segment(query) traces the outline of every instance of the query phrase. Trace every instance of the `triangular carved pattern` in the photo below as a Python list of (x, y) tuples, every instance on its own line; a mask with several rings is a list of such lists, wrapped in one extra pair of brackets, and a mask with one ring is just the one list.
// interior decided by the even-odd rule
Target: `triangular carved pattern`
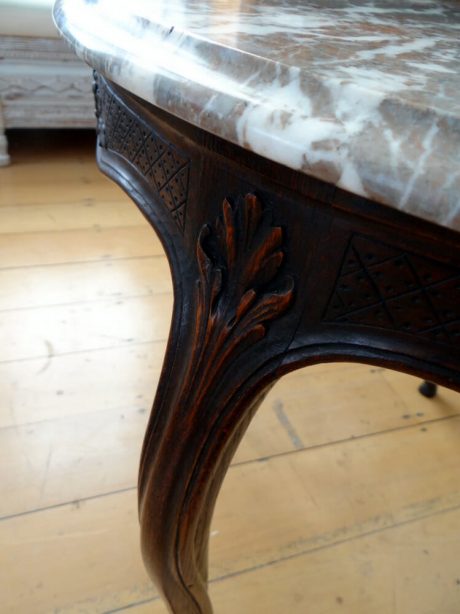
[(104, 126), (104, 143), (107, 148), (121, 155), (134, 165), (155, 190), (163, 202), (171, 212), (172, 216), (182, 233), (184, 233), (189, 184), (190, 160), (179, 152), (125, 107), (110, 93), (106, 87), (99, 87), (97, 93), (100, 97), (103, 116), (100, 121)]
[(337, 281), (323, 316), (324, 322), (375, 327), (424, 336), (445, 344), (460, 344), (460, 270), (455, 268), (354, 234), (348, 245)]

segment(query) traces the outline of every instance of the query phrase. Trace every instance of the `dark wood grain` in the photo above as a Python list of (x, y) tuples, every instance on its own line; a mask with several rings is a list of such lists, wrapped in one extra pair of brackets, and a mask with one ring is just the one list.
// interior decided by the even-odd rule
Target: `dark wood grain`
[(397, 369), (460, 390), (460, 235), (356, 196), (276, 164), (190, 126), (97, 77), (95, 86), (99, 132), (97, 154), (100, 168), (126, 190), (158, 233), (168, 255), (174, 284), (175, 300), (168, 348), (144, 444), (139, 479), (139, 504), (144, 561), (174, 614), (209, 614), (212, 610), (207, 593), (207, 554), (209, 527), (215, 501), (230, 460), (253, 415), (270, 386), (283, 374), (304, 365), (337, 360), (359, 361)]

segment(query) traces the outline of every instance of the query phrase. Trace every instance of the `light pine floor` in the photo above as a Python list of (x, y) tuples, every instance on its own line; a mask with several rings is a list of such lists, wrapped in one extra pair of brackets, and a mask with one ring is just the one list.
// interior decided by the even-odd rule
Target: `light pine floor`
[[(0, 171), (0, 613), (93, 613), (160, 614), (166, 611), (144, 572), (139, 554), (135, 483), (140, 447), (163, 356), (173, 300), (168, 268), (160, 243), (125, 195), (99, 173), (93, 160), (92, 137), (84, 132), (12, 136), (13, 165)], [(276, 385), (257, 415), (230, 468), (216, 509), (211, 538), (211, 592), (217, 614), (458, 614), (460, 610), (460, 396), (443, 388), (436, 400), (426, 400), (417, 393), (417, 379), (364, 365), (322, 365), (293, 373)]]

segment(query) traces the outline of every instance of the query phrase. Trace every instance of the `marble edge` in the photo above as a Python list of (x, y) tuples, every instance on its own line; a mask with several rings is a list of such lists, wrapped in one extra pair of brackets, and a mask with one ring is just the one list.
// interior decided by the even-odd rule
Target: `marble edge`
[[(460, 143), (453, 135), (460, 130), (460, 118), (443, 110), (427, 108), (401, 100), (397, 95), (391, 96), (351, 83), (335, 84), (337, 97), (352, 107), (358, 99), (366, 98), (371, 108), (385, 103), (394, 116), (413, 113), (419, 124), (419, 130), (429, 136), (435, 123), (443, 123), (443, 137), (446, 147), (430, 154), (429, 168), (425, 169), (421, 186), (415, 186), (414, 176), (408, 177), (398, 185), (391, 185), (391, 178), (396, 175), (390, 157), (385, 161), (374, 154), (382, 139), (378, 134), (366, 144), (365, 138), (357, 141), (355, 151), (338, 154), (340, 173), (334, 171), (337, 164), (333, 151), (326, 161), (305, 154), (305, 138), (312, 144), (311, 134), (318, 131), (318, 120), (298, 111), (303, 107), (288, 103), (281, 88), (269, 98), (258, 80), (259, 95), (254, 88), (243, 91), (241, 82), (222, 72), (224, 80), (220, 89), (216, 85), (216, 71), (210, 68), (212, 56), (220, 56), (220, 67), (225, 69), (244, 54), (248, 64), (248, 84), (255, 66), (266, 86), (285, 72), (290, 85), (301, 78), (305, 79), (312, 90), (323, 87), (323, 80), (312, 71), (310, 75), (301, 74), (300, 69), (217, 43), (213, 43), (198, 35), (152, 22), (148, 23), (155, 31), (155, 43), (163, 47), (176, 61), (165, 65), (145, 65), (141, 58), (119, 46), (109, 46), (105, 39), (100, 39), (101, 48), (96, 50), (94, 35), (88, 37), (85, 45), (85, 32), (73, 33), (66, 25), (66, 15), (62, 8), (63, 0), (57, 0), (53, 10), (53, 18), (58, 29), (82, 59), (106, 77), (138, 96), (187, 122), (281, 164), (334, 184), (345, 190), (438, 224), (460, 230), (460, 196), (440, 191), (438, 177), (441, 167), (445, 176), (450, 169), (460, 193), (460, 169), (454, 164), (460, 160)], [(208, 55), (209, 65), (203, 64), (200, 68), (199, 79), (190, 80), (186, 75), (184, 59), (190, 62), (191, 52), (196, 45), (200, 46), (201, 57)], [(338, 124), (331, 121), (330, 130), (320, 127), (320, 141), (331, 139)], [(349, 159), (351, 153), (367, 167), (358, 173)], [(366, 170), (369, 176), (364, 187), (362, 177)], [(122, 67), (116, 59), (124, 51)], [(225, 122), (227, 109), (231, 120)], [(453, 152), (453, 156), (445, 155), (445, 150)], [(289, 125), (295, 130), (285, 130)], [(145, 78), (139, 78), (143, 71)]]

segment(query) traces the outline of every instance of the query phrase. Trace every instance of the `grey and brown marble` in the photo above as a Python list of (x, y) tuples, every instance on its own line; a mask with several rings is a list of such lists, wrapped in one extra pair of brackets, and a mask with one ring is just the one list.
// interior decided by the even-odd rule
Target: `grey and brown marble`
[(335, 184), (347, 190), (439, 224), (460, 230), (460, 2), (449, 0), (145, 0), (58, 0), (53, 13), (59, 29), (88, 63), (115, 82), (148, 101), (185, 120), (277, 162)]

